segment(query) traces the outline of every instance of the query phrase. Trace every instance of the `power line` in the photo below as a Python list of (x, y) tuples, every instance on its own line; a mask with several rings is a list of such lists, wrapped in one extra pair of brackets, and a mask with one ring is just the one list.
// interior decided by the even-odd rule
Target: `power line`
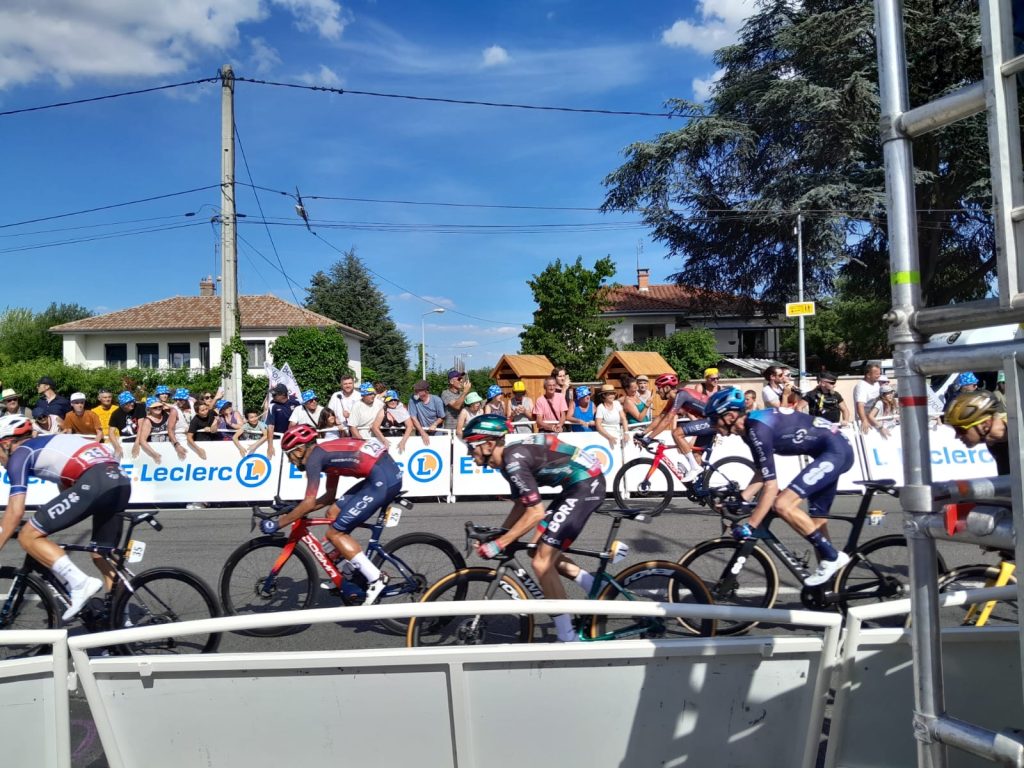
[(275, 271), (282, 275), (290, 285), (302, 286), (297, 282), (285, 271), (276, 264), (239, 233), (237, 237), (255, 253), (261, 258)]
[(219, 81), (220, 77), (210, 77), (186, 82), (162, 85), (144, 89), (116, 93), (69, 101), (5, 111), (0, 112), (0, 117), (5, 117), (20, 114), (89, 103), (167, 90), (186, 86)]
[(193, 227), (206, 224), (202, 221), (195, 221), (170, 225), (150, 227), (96, 235), (59, 241), (55, 241), (0, 249), (0, 254), (23, 252), (67, 245), (84, 243), (142, 234), (149, 234)]

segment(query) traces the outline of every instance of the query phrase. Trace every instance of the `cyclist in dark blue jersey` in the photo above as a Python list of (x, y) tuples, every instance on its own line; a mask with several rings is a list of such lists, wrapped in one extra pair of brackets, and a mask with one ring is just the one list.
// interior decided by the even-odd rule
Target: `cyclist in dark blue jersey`
[[(741, 494), (747, 501), (760, 492), (756, 505), (747, 523), (734, 526), (733, 536), (740, 539), (758, 535), (757, 527), (772, 509), (786, 522), (813, 545), (819, 558), (819, 568), (804, 581), (807, 586), (823, 585), (850, 561), (849, 555), (835, 549), (828, 537), (826, 524), (840, 476), (853, 465), (853, 449), (833, 422), (799, 412), (778, 408), (744, 413), (744, 395), (739, 389), (731, 388), (710, 396), (705, 411), (721, 435), (741, 435), (750, 449), (759, 474)], [(779, 490), (774, 459), (775, 455), (805, 455), (813, 459), (783, 491)], [(809, 514), (802, 509), (801, 500), (807, 500)]]

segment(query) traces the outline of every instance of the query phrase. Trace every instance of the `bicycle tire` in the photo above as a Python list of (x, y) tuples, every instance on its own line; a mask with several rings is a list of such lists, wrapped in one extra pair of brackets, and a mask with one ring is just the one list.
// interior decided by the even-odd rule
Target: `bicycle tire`
[[(838, 609), (845, 615), (849, 608), (872, 603), (902, 599), (910, 596), (909, 552), (906, 538), (900, 535), (888, 535), (871, 540), (853, 553), (850, 563), (837, 574), (834, 586)], [(904, 627), (908, 617), (901, 615), (873, 620), (863, 624), (867, 627)], [(938, 564), (940, 575), (944, 574), (945, 568), (940, 556)]]
[[(944, 592), (977, 589), (993, 585), (999, 574), (999, 566), (986, 564), (974, 564), (955, 568), (939, 580), (939, 594)], [(980, 612), (985, 604), (977, 603), (954, 607), (940, 608), (940, 626), (975, 626)], [(992, 627), (1017, 626), (1019, 621), (1017, 601), (997, 601), (983, 626)], [(1018, 581), (1012, 573), (1006, 585), (1015, 585)]]
[[(111, 606), (110, 626), (112, 630), (174, 623), (219, 617), (221, 613), (215, 593), (199, 576), (187, 570), (171, 567), (161, 567), (148, 570), (134, 577), (128, 586), (119, 584)], [(124, 644), (117, 649), (125, 655), (213, 653), (220, 645), (221, 633), (205, 633)]]
[[(777, 598), (780, 581), (778, 571), (772, 558), (760, 545), (755, 546), (741, 570), (734, 574), (738, 581), (743, 575), (743, 583), (725, 585), (723, 581), (729, 564), (741, 543), (730, 538), (720, 538), (702, 542), (683, 555), (677, 563), (693, 572), (703, 582), (716, 604), (748, 608), (772, 608)], [(760, 622), (718, 619), (715, 635), (724, 636), (741, 634), (755, 627)]]
[[(437, 617), (414, 617), (409, 621), (406, 638), (408, 647), (429, 647), (451, 645), (477, 645), (503, 643), (525, 643), (533, 641), (534, 622), (532, 614), (511, 614), (505, 615)], [(427, 590), (421, 601), (425, 603), (458, 600), (471, 600), (484, 599), (487, 591), (496, 580), (496, 570), (484, 567), (469, 567), (445, 576)], [(518, 581), (506, 574), (498, 585), (491, 599), (527, 600), (530, 596)]]
[(648, 458), (636, 458), (624, 464), (616, 474), (612, 485), (615, 501), (620, 508), (643, 509), (651, 515), (657, 515), (664, 511), (672, 501), (674, 489), (672, 474), (663, 464), (659, 464), (648, 482), (647, 478), (654, 461)]
[[(283, 537), (256, 537), (244, 543), (229, 555), (220, 575), (219, 592), (225, 616), (309, 609), (315, 604), (319, 587), (317, 566), (309, 553), (297, 545), (276, 576), (270, 583), (270, 594), (263, 591), (274, 564), (287, 542)], [(273, 628), (244, 630), (237, 634), (254, 637), (278, 637), (303, 631), (310, 625), (293, 625)]]
[[(408, 569), (411, 584), (406, 580), (406, 575), (398, 565), (387, 560), (381, 552), (374, 552), (373, 563), (389, 576), (388, 586), (379, 598), (378, 603), (418, 602), (430, 586), (442, 577), (466, 567), (464, 558), (451, 542), (438, 535), (422, 532), (413, 532), (397, 537), (382, 548)], [(406, 634), (408, 620), (383, 619), (378, 622), (388, 630), (397, 634)]]
[[(9, 566), (0, 568), (0, 630), (43, 630), (56, 628), (59, 623), (59, 615), (49, 587), (41, 577), (31, 573), (22, 574), (23, 586), (15, 600), (10, 606), (6, 605), (19, 570), (14, 567)], [(0, 660), (34, 656), (46, 653), (50, 646), (46, 645), (0, 645)]]
[[(671, 561), (652, 560), (635, 564), (614, 575), (615, 581), (629, 592), (628, 596), (614, 584), (607, 583), (597, 597), (598, 600), (611, 600), (621, 597), (636, 600), (652, 600), (656, 602), (714, 604), (703, 582), (689, 570)], [(649, 621), (642, 617), (613, 617), (596, 615), (591, 617), (590, 634), (591, 639), (597, 639), (607, 634), (622, 633), (639, 637), (674, 637), (699, 635), (709, 637), (715, 634), (715, 621), (710, 619), (701, 620), (698, 630), (680, 619), (669, 618), (660, 620), (657, 626), (633, 633), (632, 627)]]
[(741, 490), (747, 487), (757, 474), (756, 464), (752, 461), (743, 457), (734, 456), (724, 458), (711, 464), (709, 470), (701, 475), (700, 481), (704, 490), (710, 493), (717, 489), (731, 485)]

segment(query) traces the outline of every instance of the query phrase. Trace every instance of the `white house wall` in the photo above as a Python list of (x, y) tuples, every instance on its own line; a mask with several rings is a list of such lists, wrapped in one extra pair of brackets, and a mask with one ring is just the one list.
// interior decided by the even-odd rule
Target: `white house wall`
[(352, 370), (357, 381), (361, 381), (362, 377), (361, 356), (361, 343), (359, 339), (346, 335), (349, 361), (349, 366)]
[[(724, 356), (738, 356), (740, 331), (746, 329), (766, 331), (766, 348), (771, 350), (778, 349), (778, 329), (766, 327), (763, 320), (755, 318), (751, 319), (732, 318), (706, 322), (694, 318), (692, 326), (677, 328), (675, 322), (678, 315), (650, 315), (619, 318), (610, 318), (616, 321), (611, 331), (612, 347), (619, 350), (626, 345), (634, 342), (634, 325), (665, 324), (665, 336), (670, 336), (678, 330), (693, 330), (705, 328), (711, 331), (715, 338), (717, 352)], [(719, 323), (728, 327), (718, 327)]]

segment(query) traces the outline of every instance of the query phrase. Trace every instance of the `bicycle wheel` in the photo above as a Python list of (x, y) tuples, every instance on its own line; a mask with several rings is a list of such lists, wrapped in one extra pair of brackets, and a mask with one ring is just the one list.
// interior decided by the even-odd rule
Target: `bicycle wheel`
[[(533, 615), (511, 613), (504, 615), (437, 617), (414, 617), (409, 622), (407, 633), (407, 647), (429, 647), (451, 645), (472, 645), (531, 642), (533, 635)], [(530, 597), (519, 582), (507, 575), (496, 585), (496, 570), (483, 567), (470, 567), (450, 574), (440, 580), (427, 590), (422, 599), (422, 603), (487, 599), (487, 593), (492, 586), (496, 587), (489, 600), (526, 600)]]
[[(999, 566), (983, 564), (976, 564), (955, 568), (939, 580), (939, 593), (977, 589), (993, 586), (999, 575)], [(940, 608), (940, 622), (942, 626), (977, 626), (987, 603), (971, 603), (961, 606)], [(995, 601), (990, 613), (984, 620), (982, 626), (991, 627), (1018, 626), (1018, 607), (1016, 601)], [(1016, 576), (1010, 575), (1007, 586), (1016, 584)]]
[[(200, 577), (186, 570), (168, 567), (148, 570), (133, 578), (128, 588), (120, 584), (111, 606), (110, 629), (118, 629), (154, 626), (196, 620), (216, 618), (221, 615), (214, 592)], [(134, 642), (119, 647), (120, 652), (131, 655), (212, 653), (219, 647), (221, 634), (207, 633)]]
[[(427, 588), (442, 577), (466, 567), (466, 561), (451, 542), (432, 533), (408, 533), (388, 543), (384, 548), (393, 561), (384, 556), (380, 551), (374, 553), (372, 563), (388, 575), (388, 585), (377, 602), (382, 603), (386, 601), (414, 603), (419, 602)], [(397, 634), (404, 634), (410, 622), (400, 619), (381, 619), (380, 624), (386, 629)], [(465, 598), (455, 597), (459, 601)]]
[[(219, 579), (219, 591), (225, 615), (239, 615), (308, 609), (315, 603), (319, 586), (316, 565), (309, 554), (296, 546), (291, 555), (272, 576), (272, 571), (282, 553), (287, 540), (280, 537), (259, 537), (248, 541), (233, 552), (226, 561)], [(238, 634), (256, 637), (278, 637), (302, 631), (309, 625), (294, 625), (274, 628), (245, 630)]]
[[(909, 553), (905, 537), (898, 535), (890, 535), (874, 539), (858, 549), (853, 555), (850, 563), (837, 575), (834, 587), (839, 610), (845, 614), (849, 608), (874, 603), (901, 599), (910, 596)], [(864, 622), (864, 626), (881, 627), (903, 627), (907, 620), (906, 614)], [(940, 559), (938, 573), (943, 574), (945, 570)]]
[[(612, 600), (618, 598), (669, 603), (712, 604), (713, 600), (701, 580), (689, 570), (673, 562), (653, 560), (636, 564), (625, 569), (614, 577), (615, 583), (608, 582), (598, 596), (597, 600)], [(662, 637), (675, 638), (694, 635), (711, 636), (715, 634), (715, 620), (700, 620), (696, 630), (689, 624), (674, 618), (662, 618), (603, 616), (591, 617), (590, 635), (592, 639), (658, 638)]]
[(756, 467), (751, 460), (741, 457), (727, 457), (719, 461), (713, 462), (708, 472), (701, 476), (701, 482), (707, 491), (723, 490), (730, 487), (741, 490), (747, 487), (755, 477)]
[[(34, 574), (20, 573), (15, 567), (0, 567), (0, 630), (42, 630), (55, 628), (58, 624), (58, 612), (50, 591), (50, 587), (39, 577)], [(49, 645), (6, 645), (0, 644), (0, 660), (38, 655), (47, 652)]]
[(662, 463), (653, 469), (653, 460), (646, 458), (637, 458), (628, 462), (617, 472), (613, 482), (613, 492), (616, 503), (620, 508), (645, 509), (652, 515), (658, 514), (668, 507), (673, 497), (673, 480), (670, 472)]
[[(738, 569), (728, 567), (742, 543), (729, 538), (719, 538), (701, 543), (683, 555), (678, 562), (701, 579), (716, 604), (748, 608), (771, 608), (777, 599), (779, 584), (779, 575), (771, 556), (757, 545)], [(737, 635), (757, 626), (758, 622), (719, 619), (717, 623), (716, 635)]]

